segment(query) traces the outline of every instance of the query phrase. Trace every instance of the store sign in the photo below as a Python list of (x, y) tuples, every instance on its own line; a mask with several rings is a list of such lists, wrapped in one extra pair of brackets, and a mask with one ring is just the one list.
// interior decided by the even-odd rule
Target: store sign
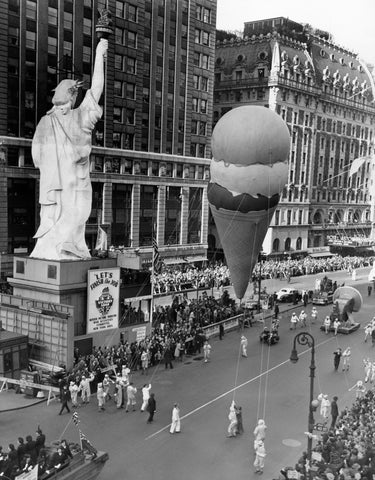
[(119, 307), (120, 285), (120, 268), (117, 267), (100, 270), (88, 270), (88, 288), (87, 299), (88, 303), (87, 312), (87, 334), (117, 328), (119, 323)]
[(137, 327), (132, 329), (132, 330), (136, 335), (136, 341), (139, 342), (146, 338), (146, 326), (141, 326), (143, 327)]

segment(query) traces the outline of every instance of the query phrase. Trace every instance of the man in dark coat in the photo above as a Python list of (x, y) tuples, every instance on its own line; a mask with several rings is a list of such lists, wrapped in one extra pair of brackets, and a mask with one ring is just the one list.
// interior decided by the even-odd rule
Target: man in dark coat
[(156, 403), (154, 393), (150, 393), (150, 396), (148, 401), (147, 410), (149, 413), (149, 417), (147, 421), (147, 423), (151, 423), (153, 421), (153, 417), (156, 410)]
[(169, 364), (170, 369), (173, 369), (172, 358), (173, 360), (173, 354), (172, 349), (170, 345), (169, 344), (166, 348), (164, 355), (165, 365), (165, 369), (167, 369)]
[(29, 434), (27, 437), (26, 435), (26, 443), (25, 445), (27, 454), (30, 455), (31, 461), (31, 463), (35, 465), (38, 455), (36, 447), (36, 443)]
[(334, 355), (334, 367), (335, 371), (337, 371), (339, 366), (342, 354), (342, 351), (340, 347), (333, 353)]
[(69, 414), (70, 412), (70, 408), (69, 410), (68, 402), (70, 398), (70, 393), (67, 386), (68, 385), (64, 385), (61, 391), (60, 398), (62, 405), (59, 414), (60, 416), (65, 408)]
[(24, 456), (26, 453), (26, 448), (24, 443), (24, 439), (21, 437), (19, 437), (18, 440), (17, 454), (18, 456), (18, 466), (21, 466)]
[(334, 396), (332, 401), (331, 404), (331, 415), (332, 419), (330, 429), (332, 429), (334, 428), (339, 414), (337, 402), (338, 398), (337, 396)]
[(44, 448), (46, 438), (39, 426), (38, 427), (36, 433), (36, 441), (35, 439), (36, 445), (37, 453), (39, 456), (40, 451)]

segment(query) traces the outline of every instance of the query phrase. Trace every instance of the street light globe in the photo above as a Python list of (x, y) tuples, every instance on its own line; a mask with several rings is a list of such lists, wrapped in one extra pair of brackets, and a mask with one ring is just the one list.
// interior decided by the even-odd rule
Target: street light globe
[(315, 400), (312, 400), (311, 405), (312, 409), (315, 411), (319, 405), (319, 401), (317, 399), (313, 399)]

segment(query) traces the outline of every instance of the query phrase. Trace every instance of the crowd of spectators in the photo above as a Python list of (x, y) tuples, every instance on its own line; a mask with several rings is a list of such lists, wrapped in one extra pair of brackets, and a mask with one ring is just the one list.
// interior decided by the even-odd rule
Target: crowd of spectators
[(188, 299), (182, 295), (176, 295), (170, 306), (158, 306), (154, 313), (152, 333), (139, 341), (130, 342), (126, 341), (114, 346), (94, 347), (91, 355), (81, 355), (78, 349), (75, 350), (75, 360), (73, 368), (64, 381), (69, 385), (71, 381), (79, 385), (83, 375), (87, 378), (93, 373), (94, 379), (91, 384), (95, 390), (97, 384), (102, 382), (106, 373), (114, 366), (117, 372), (121, 372), (123, 365), (127, 366), (131, 371), (142, 370), (142, 353), (147, 353), (147, 366), (155, 366), (167, 358), (182, 359), (183, 355), (200, 353), (205, 340), (204, 327), (239, 314), (242, 310), (225, 290), (220, 299), (216, 299), (204, 293), (196, 299)]
[(164, 267), (161, 273), (154, 274), (154, 294), (160, 294), (173, 292), (177, 292), (189, 289), (206, 288), (219, 288), (227, 286), (230, 284), (230, 276), (229, 269), (221, 263), (216, 263), (201, 269), (194, 266), (188, 265), (184, 265), (176, 267)]
[(291, 277), (345, 270), (349, 272), (355, 269), (372, 265), (374, 261), (374, 257), (346, 256), (335, 255), (331, 257), (318, 258), (306, 257), (302, 259), (292, 259), (279, 261), (273, 260), (267, 260), (263, 261), (261, 267), (259, 263), (254, 268), (252, 277), (253, 281), (259, 277), (260, 270), (263, 279), (281, 279)]
[[(312, 477), (316, 480), (373, 480), (375, 473), (375, 398), (374, 391), (368, 390), (365, 394), (356, 399), (351, 408), (345, 408), (340, 414), (335, 427), (322, 434), (313, 448), (311, 465)], [(296, 478), (301, 479), (310, 478), (306, 474), (306, 464), (307, 454), (305, 451), (294, 467), (287, 467), (281, 471), (279, 479)], [(299, 475), (290, 476), (289, 471), (296, 471)]]
[[(262, 279), (281, 279), (299, 276), (343, 270), (350, 272), (355, 269), (372, 265), (374, 261), (374, 257), (332, 255), (331, 257), (315, 258), (308, 256), (301, 259), (271, 260), (273, 259), (265, 260), (255, 265), (252, 275), (252, 281), (256, 281), (261, 273)], [(220, 288), (230, 285), (230, 273), (227, 266), (219, 262), (200, 269), (192, 265), (168, 267), (164, 266), (162, 272), (154, 275), (154, 295), (173, 293), (191, 289), (207, 288)]]

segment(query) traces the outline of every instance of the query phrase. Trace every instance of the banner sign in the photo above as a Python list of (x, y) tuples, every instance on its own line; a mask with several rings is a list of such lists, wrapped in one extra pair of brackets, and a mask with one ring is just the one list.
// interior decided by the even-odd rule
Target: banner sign
[(120, 285), (120, 268), (116, 267), (100, 270), (88, 270), (87, 315), (87, 334), (94, 333), (110, 329), (118, 328), (119, 320), (119, 307)]

